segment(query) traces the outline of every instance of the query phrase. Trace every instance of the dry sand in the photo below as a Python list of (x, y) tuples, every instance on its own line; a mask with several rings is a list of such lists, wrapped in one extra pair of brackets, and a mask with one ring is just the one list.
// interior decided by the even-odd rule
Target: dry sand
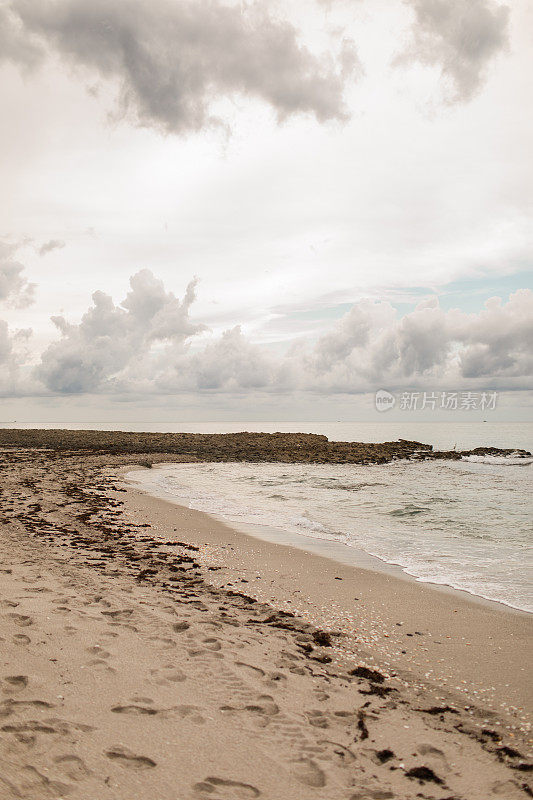
[(424, 798), (459, 800), (531, 798), (527, 756), (530, 701), (527, 681), (529, 616), (389, 575), (353, 568), (299, 549), (264, 542), (227, 527), (209, 517), (124, 488), (122, 474), (135, 457), (16, 450), (0, 454), (2, 473), (0, 559), (0, 798), (44, 798), (186, 800), (286, 800), (372, 800)]

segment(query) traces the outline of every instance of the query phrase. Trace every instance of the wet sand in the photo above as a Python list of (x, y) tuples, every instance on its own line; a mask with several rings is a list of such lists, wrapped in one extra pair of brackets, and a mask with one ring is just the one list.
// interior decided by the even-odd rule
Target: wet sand
[(0, 544), (0, 797), (5, 798), (111, 798), (154, 797), (158, 800), (255, 798), (311, 800), (376, 800), (422, 798), (478, 800), (531, 797), (527, 754), (531, 700), (527, 690), (529, 616), (390, 575), (339, 563), (304, 550), (259, 540), (207, 516), (125, 488), (124, 474), (138, 462), (133, 456), (22, 450), (0, 453), (2, 476)]
[[(460, 691), (468, 698), (475, 696), (493, 710), (510, 709), (527, 723), (533, 711), (531, 669), (533, 619), (532, 615), (452, 589), (419, 582), (402, 572), (363, 554), (364, 562), (373, 561), (381, 566), (380, 570), (358, 567), (338, 560), (357, 558), (357, 552), (352, 548), (295, 535), (285, 537), (279, 531), (279, 544), (259, 538), (261, 531), (248, 528), (249, 535), (206, 514), (148, 494), (131, 481), (126, 473), (128, 492), (125, 498), (125, 511), (134, 519), (150, 522), (152, 535), (163, 539), (174, 536), (174, 528), (188, 531), (188, 541), (200, 547), (209, 559), (219, 567), (210, 580), (215, 586), (237, 588), (263, 602), (272, 602), (307, 619), (343, 632), (343, 649), (369, 646), (367, 660), (398, 672), (407, 671), (441, 687)], [(281, 542), (285, 540), (300, 540), (299, 548)], [(327, 551), (333, 552), (333, 558), (324, 556)], [(275, 532), (265, 530), (265, 536)]]

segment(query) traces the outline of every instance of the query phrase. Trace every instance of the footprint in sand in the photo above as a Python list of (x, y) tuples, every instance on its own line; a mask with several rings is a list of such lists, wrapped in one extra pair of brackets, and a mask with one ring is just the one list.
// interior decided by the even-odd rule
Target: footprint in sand
[(50, 723), (34, 721), (31, 721), (22, 723), (1, 725), (2, 732), (14, 734), (18, 741), (27, 744), (32, 745), (35, 740), (34, 734), (38, 733), (53, 734), (59, 733), (57, 728)]
[(41, 710), (54, 708), (53, 704), (40, 700), (15, 700), (10, 698), (0, 702), (0, 718), (8, 717), (17, 712), (21, 711), (37, 709)]
[(123, 767), (135, 770), (143, 770), (153, 768), (157, 766), (157, 762), (147, 756), (137, 755), (124, 746), (118, 745), (106, 751), (105, 754), (109, 759), (116, 761)]
[(512, 797), (514, 792), (516, 792), (516, 784), (512, 781), (499, 781), (492, 785), (492, 790), (493, 794), (502, 799), (505, 800), (505, 798)]
[(171, 683), (184, 682), (187, 677), (183, 671), (174, 667), (171, 663), (159, 669), (151, 669), (150, 674), (154, 683), (162, 686)]
[(206, 638), (202, 640), (206, 648), (214, 652), (220, 651), (222, 647), (221, 643), (214, 637), (209, 637), (211, 638)]
[(321, 759), (328, 760), (336, 766), (341, 768), (346, 767), (350, 767), (356, 762), (356, 757), (352, 750), (341, 743), (325, 739), (321, 739), (317, 741), (322, 750)]
[(64, 755), (54, 758), (55, 763), (63, 774), (71, 780), (77, 782), (85, 780), (92, 774), (82, 759), (75, 755)]
[(279, 708), (270, 695), (259, 695), (254, 703), (241, 706), (221, 706), (220, 711), (231, 715), (236, 714), (246, 714), (248, 719), (255, 727), (266, 727), (279, 712)]
[(313, 710), (308, 712), (305, 712), (309, 725), (313, 726), (318, 728), (325, 729), (329, 728), (329, 722), (327, 717), (324, 713), (319, 710)]
[(244, 706), (221, 706), (219, 710), (226, 712), (239, 712), (243, 711), (260, 714), (266, 716), (273, 716), (279, 713), (279, 708), (271, 695), (257, 695), (255, 703), (248, 704)]
[(324, 773), (312, 759), (303, 758), (296, 761), (291, 764), (291, 774), (300, 782), (307, 786), (315, 788), (323, 788), (326, 784), (326, 777)]
[(100, 635), (101, 638), (104, 638), (115, 639), (119, 637), (119, 633), (118, 633), (114, 631), (104, 630)]
[(177, 646), (176, 642), (172, 639), (158, 636), (149, 637), (149, 641), (155, 642), (158, 649), (165, 650), (172, 649)]
[(73, 635), (76, 633), (78, 629), (75, 627), (71, 625), (65, 625), (64, 628), (65, 632), (69, 635)]
[(193, 787), (194, 792), (201, 798), (211, 798), (215, 792), (218, 800), (252, 800), (259, 797), (261, 793), (257, 788), (249, 784), (227, 779), (209, 776), (203, 781), (195, 784)]
[(15, 624), (21, 627), (25, 627), (29, 626), (33, 624), (33, 619), (31, 616), (14, 613), (9, 613), (7, 616), (12, 619)]
[(34, 767), (27, 764), (22, 767), (21, 774), (21, 787), (24, 793), (17, 793), (16, 797), (53, 797), (62, 798), (69, 792), (71, 787), (60, 782), (51, 780)]
[(96, 656), (101, 659), (105, 659), (109, 658), (111, 654), (99, 645), (95, 645), (90, 647), (86, 648), (86, 652)]
[(96, 658), (86, 663), (81, 669), (88, 668), (97, 671), (103, 671), (111, 673), (115, 673), (116, 671), (113, 667), (109, 666), (105, 660), (101, 658)]
[(442, 769), (449, 769), (449, 763), (443, 751), (429, 744), (420, 744), (417, 748), (417, 752), (428, 759), (432, 760)]
[(114, 713), (124, 714), (136, 716), (147, 715), (155, 715), (159, 713), (157, 709), (152, 708), (148, 706), (139, 705), (135, 704), (130, 704), (128, 705), (118, 705), (111, 708), (111, 711)]
[(26, 645), (30, 644), (31, 643), (31, 639), (27, 635), (21, 634), (13, 634), (12, 639), (15, 644)]
[(14, 676), (5, 676), (1, 679), (0, 683), (2, 683), (2, 691), (7, 694), (15, 694), (25, 689), (28, 684), (28, 677), (24, 675), (18, 675)]
[(102, 611), (101, 613), (116, 622), (128, 622), (133, 614), (133, 609), (120, 609), (122, 610), (108, 611)]
[(288, 679), (284, 673), (279, 671), (266, 672), (262, 668), (240, 661), (235, 661), (235, 666), (240, 668), (246, 675), (257, 679), (271, 687), (279, 686), (282, 687), (286, 685)]
[(188, 718), (192, 722), (199, 724), (204, 724), (205, 720), (199, 712), (203, 709), (193, 705), (179, 705), (170, 709), (169, 713), (177, 714), (181, 719)]

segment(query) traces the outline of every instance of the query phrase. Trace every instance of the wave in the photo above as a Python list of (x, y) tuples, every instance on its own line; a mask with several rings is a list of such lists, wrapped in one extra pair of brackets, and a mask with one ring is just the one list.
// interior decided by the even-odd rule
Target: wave
[(231, 522), (283, 530), (290, 535), (345, 544), (400, 568), (420, 581), (446, 585), (523, 610), (531, 610), (526, 561), (529, 526), (529, 472), (522, 470), (508, 470), (503, 467), (532, 465), (533, 457), (522, 456), (517, 452), (505, 457), (484, 455), (466, 456), (463, 462), (408, 464), (375, 466), (370, 481), (368, 468), (357, 465), (289, 465), (283, 464), (173, 465), (139, 473), (137, 480), (189, 507), (220, 516)]
[(324, 533), (332, 536), (332, 532), (330, 530), (320, 523), (312, 520), (305, 516), (301, 516), (293, 518), (292, 523), (298, 527), (302, 527), (308, 530), (318, 533)]
[(506, 456), (476, 455), (471, 455), (469, 456), (463, 456), (461, 460), (464, 461), (474, 463), (480, 463), (492, 465), (513, 466), (530, 466), (533, 462), (533, 457), (517, 456)]
[(411, 517), (419, 514), (426, 513), (430, 510), (428, 508), (412, 505), (409, 504), (402, 508), (396, 509), (388, 513), (391, 516), (398, 517), (402, 517), (406, 516)]

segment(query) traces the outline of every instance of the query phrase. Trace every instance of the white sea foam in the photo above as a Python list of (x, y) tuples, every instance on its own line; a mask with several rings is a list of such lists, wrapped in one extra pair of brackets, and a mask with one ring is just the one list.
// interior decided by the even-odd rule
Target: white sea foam
[(374, 466), (325, 464), (321, 465), (260, 463), (178, 464), (135, 473), (146, 489), (161, 493), (193, 508), (223, 517), (230, 522), (272, 527), (303, 537), (344, 543), (400, 567), (421, 581), (445, 584), (520, 609), (533, 611), (531, 576), (531, 466), (516, 458), (498, 459), (483, 457), (470, 457), (462, 461), (402, 462)]
[(466, 462), (505, 466), (530, 466), (533, 462), (533, 458), (526, 457), (512, 454), (508, 456), (478, 455), (463, 456), (461, 460)]

